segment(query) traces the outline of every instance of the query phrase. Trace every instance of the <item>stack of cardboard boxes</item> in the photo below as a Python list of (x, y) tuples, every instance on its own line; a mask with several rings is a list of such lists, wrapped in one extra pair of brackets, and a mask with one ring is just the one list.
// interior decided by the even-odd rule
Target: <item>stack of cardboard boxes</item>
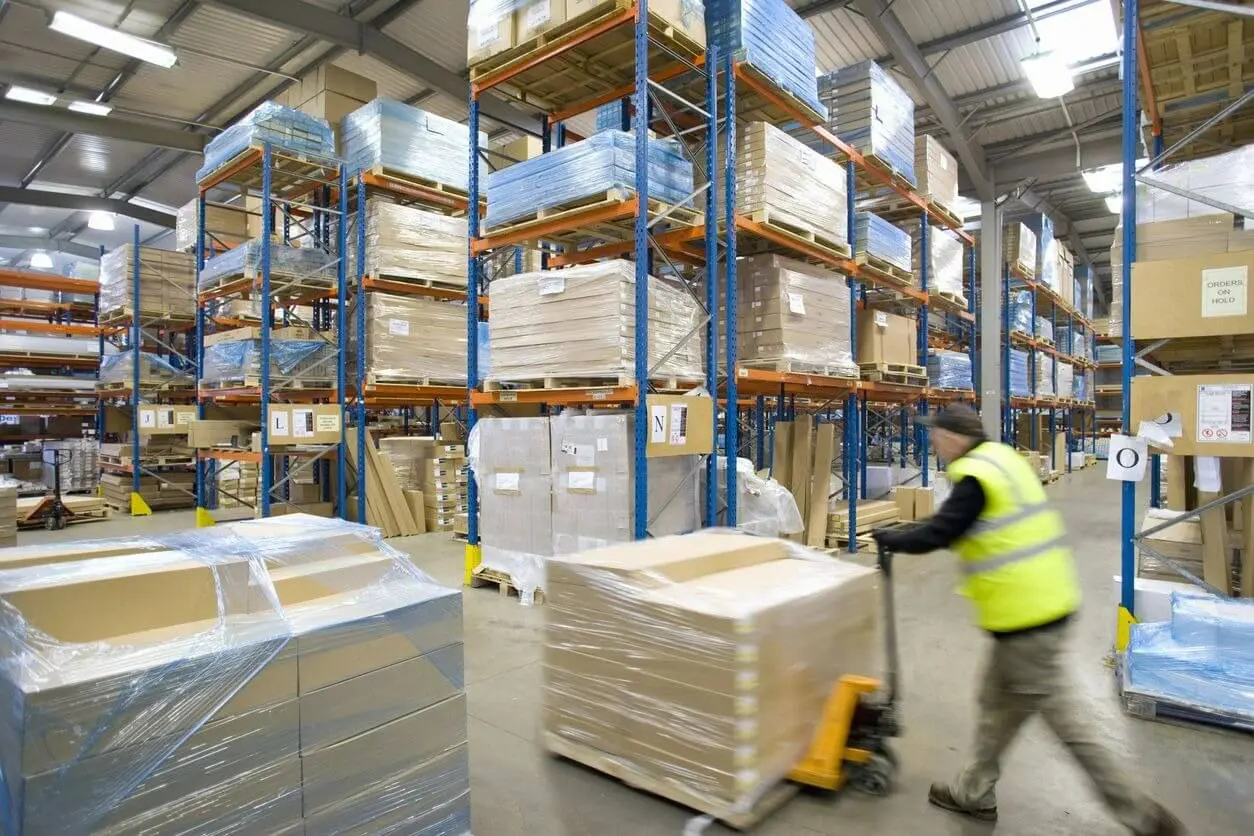
[(17, 490), (16, 486), (2, 486), (0, 490), (0, 548), (15, 546), (17, 533), (16, 522), (16, 510)]
[[(99, 445), (99, 454), (104, 464), (127, 466), (131, 465), (133, 450), (132, 435), (138, 435), (141, 465), (147, 472), (141, 474), (139, 494), (151, 509), (189, 508), (194, 505), (195, 473), (188, 465), (194, 453), (189, 443), (189, 431), (198, 414), (195, 405), (142, 405), (138, 406), (138, 427), (134, 426), (131, 410), (113, 407), (106, 407), (104, 431), (122, 440), (115, 442), (104, 442)], [(131, 510), (132, 473), (107, 468), (99, 478), (105, 503), (117, 509)]]
[(956, 160), (932, 134), (926, 134), (915, 138), (915, 173), (918, 178), (918, 192), (951, 212), (958, 202), (958, 166)]
[(897, 365), (915, 366), (921, 373), (922, 369), (917, 366), (918, 355), (917, 342), (917, 319), (878, 310), (864, 309), (858, 312), (857, 321), (858, 349), (857, 355), (860, 366), (874, 369)]
[(452, 531), (454, 526), (454, 517), (465, 512), (467, 505), (467, 475), (464, 444), (446, 438), (396, 436), (380, 439), (379, 450), (388, 460), (397, 474), (397, 481), (416, 520), (424, 520), (426, 531)]
[(7, 743), (0, 754), (8, 790), (0, 804), (14, 835), (81, 832), (116, 834), (178, 830), (283, 834), (320, 834), (449, 828), (448, 833), (470, 829), (460, 594), (438, 586), (356, 526), (306, 516), (225, 525), (161, 542), (120, 541), (5, 551), (5, 608), (31, 629), (12, 633), (25, 663), (4, 667), (0, 687), (11, 710), (0, 720)]
[(281, 104), (327, 121), (338, 135), (340, 122), (347, 115), (378, 97), (378, 89), (375, 81), (343, 69), (333, 64), (322, 64), (287, 89), (277, 101)]
[(833, 685), (844, 674), (872, 674), (877, 668), (877, 575), (873, 570), (837, 561), (796, 559), (783, 541), (729, 534), (704, 532), (635, 542), (548, 560), (548, 616), (545, 649), (545, 743), (549, 750), (713, 816), (749, 815), (793, 766), (810, 741)]
[[(466, 380), (467, 358), (466, 308), (464, 304), (420, 297), (379, 292), (365, 294), (366, 314), (366, 349), (365, 368), (368, 383), (464, 384)], [(356, 368), (357, 341), (355, 327), (349, 334), (349, 368)]]
[[(195, 270), (193, 254), (140, 246), (138, 250), (140, 297), (140, 313), (146, 320), (157, 319), (185, 322), (192, 321), (195, 313)], [(137, 306), (133, 297), (136, 250), (132, 244), (126, 244), (104, 255), (100, 263), (100, 319), (104, 321), (134, 314)]]

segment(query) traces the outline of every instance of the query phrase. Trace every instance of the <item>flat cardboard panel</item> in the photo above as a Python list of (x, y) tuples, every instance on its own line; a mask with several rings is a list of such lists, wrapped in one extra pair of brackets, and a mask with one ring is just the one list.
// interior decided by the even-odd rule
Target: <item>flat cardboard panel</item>
[[(1228, 554), (1225, 541), (1226, 524), (1224, 508), (1219, 507), (1201, 514), (1201, 533), (1204, 580), (1212, 586), (1227, 593), (1231, 591), (1231, 578), (1228, 567)], [(1219, 499), (1222, 493), (1199, 491), (1198, 500), (1201, 506)]]
[(1188, 472), (1188, 458), (1182, 455), (1167, 455), (1166, 460), (1167, 492), (1165, 502), (1165, 507), (1171, 510), (1183, 512), (1190, 508), (1187, 498), (1188, 494), (1188, 489), (1191, 484)]
[[(813, 418), (808, 415), (802, 415), (793, 422), (793, 433), (790, 489), (800, 510), (808, 508), (812, 455), (812, 434)], [(789, 538), (800, 542), (805, 539), (805, 531), (789, 535)]]
[(273, 404), (269, 404), (270, 425), (270, 444), (272, 448), (293, 445), (318, 445), (339, 443), (342, 433), (342, 408), (337, 404)]
[(1131, 333), (1135, 339), (1148, 339), (1234, 335), (1254, 333), (1254, 304), (1250, 304), (1254, 281), (1254, 251), (1217, 254), (1199, 257), (1133, 263)]
[(647, 397), (650, 425), (646, 456), (651, 457), (707, 454), (713, 450), (713, 400), (707, 395), (655, 395)]
[(813, 547), (821, 547), (825, 546), (828, 512), (828, 493), (830, 489), (831, 463), (834, 455), (835, 439), (835, 426), (831, 423), (819, 424), (816, 434), (814, 461), (812, 472), (806, 536), (806, 545)]
[(210, 420), (195, 419), (188, 423), (188, 447), (200, 449), (221, 445), (245, 448), (249, 446), (252, 433), (258, 429), (258, 421)]
[(782, 486), (789, 487), (791, 483), (791, 469), (793, 425), (791, 421), (777, 421), (774, 425), (773, 458), (772, 477)]
[(564, 22), (567, 15), (566, 0), (530, 0), (515, 11), (516, 27), (518, 42), (522, 43)]
[(915, 519), (915, 489), (904, 485), (898, 485), (894, 490), (894, 499), (896, 503), (900, 520), (905, 521), (911, 521)]
[[(1154, 420), (1167, 412), (1181, 415), (1182, 436), (1173, 440), (1172, 456), (1254, 457), (1254, 433), (1250, 425), (1250, 408), (1243, 393), (1254, 392), (1254, 373), (1164, 376), (1140, 376), (1132, 378), (1131, 417), (1134, 428), (1143, 420)], [(1217, 391), (1208, 387), (1236, 387), (1236, 397), (1226, 407), (1205, 393)], [(1199, 422), (1199, 399), (1203, 399), (1209, 413)]]
[(935, 494), (933, 488), (929, 487), (920, 487), (914, 490), (914, 520), (923, 520), (935, 515)]

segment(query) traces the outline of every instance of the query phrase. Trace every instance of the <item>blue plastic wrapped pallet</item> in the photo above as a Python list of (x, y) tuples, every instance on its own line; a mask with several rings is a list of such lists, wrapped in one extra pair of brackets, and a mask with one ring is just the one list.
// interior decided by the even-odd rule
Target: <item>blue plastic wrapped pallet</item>
[(720, 55), (731, 53), (754, 68), (768, 79), (818, 113), (821, 120), (827, 120), (827, 109), (819, 99), (815, 76), (816, 50), (813, 29), (783, 0), (707, 0), (705, 7), (706, 27), (710, 44), (718, 48)]
[(1075, 375), (1073, 381), (1073, 397), (1081, 401), (1090, 401), (1092, 398), (1092, 394), (1091, 372), (1086, 371)]
[[(270, 276), (275, 285), (288, 283), (294, 278), (320, 285), (331, 285), (337, 281), (337, 260), (321, 249), (310, 246), (296, 247), (272, 242), (270, 249)], [(207, 261), (201, 271), (198, 284), (199, 289), (210, 289), (236, 278), (260, 278), (263, 252), (261, 239), (256, 239), (215, 256)]]
[[(268, 142), (274, 149), (304, 155), (326, 158), (335, 158), (335, 139), (327, 121), (267, 100), (238, 122), (216, 136), (206, 145), (203, 163), (196, 173), (196, 182), (202, 182), (224, 165), (250, 147), (259, 147)], [(465, 154), (461, 162), (464, 168)]]
[(1034, 322), (1032, 312), (1032, 292), (1027, 290), (1011, 290), (1009, 301), (1009, 330), (1021, 332), (1026, 335), (1032, 335), (1034, 331)]
[[(635, 141), (632, 133), (610, 130), (597, 133), (587, 139), (491, 173), (487, 177), (489, 199), (485, 227), (491, 228), (579, 200), (603, 195), (611, 190), (634, 191), (635, 175)], [(648, 142), (649, 198), (673, 204), (682, 201), (693, 192), (693, 168), (673, 141), (659, 139)]]
[(1199, 713), (1217, 721), (1254, 728), (1254, 604), (1244, 600), (1226, 599), (1208, 595), (1175, 592), (1172, 596), (1171, 621), (1133, 625), (1126, 659), (1124, 688), (1127, 696), (1148, 698), (1170, 713), (1173, 709)]
[(861, 212), (856, 215), (856, 251), (858, 256), (871, 256), (908, 272), (912, 270), (911, 237), (907, 232), (871, 213)]
[(1036, 337), (1046, 341), (1053, 342), (1055, 337), (1052, 322), (1046, 317), (1038, 315), (1035, 318), (1034, 332)]
[(1096, 358), (1098, 363), (1122, 363), (1122, 349), (1120, 345), (1103, 343), (1096, 346)]
[(1009, 366), (1010, 388), (1012, 396), (1025, 397), (1031, 397), (1031, 384), (1029, 374), (1028, 352), (1012, 348), (1009, 352), (1010, 358)]
[[(320, 339), (286, 339), (279, 336), (283, 329), (279, 329), (270, 342), (270, 375), (275, 384), (302, 381), (329, 381), (335, 378), (336, 344)], [(223, 383), (261, 375), (261, 343), (259, 338), (219, 342), (205, 347), (203, 383)]]
[[(343, 118), (341, 129), (344, 156), (350, 171), (368, 171), (375, 168), (440, 184), (463, 191), (468, 190), (469, 129), (466, 125), (390, 99), (376, 99)], [(488, 166), (480, 157), (480, 183), (487, 182)], [(487, 147), (487, 135), (480, 131), (479, 147)]]
[(595, 113), (595, 131), (600, 132), (606, 130), (623, 129), (622, 118), (623, 106), (620, 100), (597, 106)]
[(947, 350), (937, 350), (929, 353), (927, 365), (929, 385), (935, 388), (969, 390), (973, 389), (971, 359), (967, 353)]
[(1055, 330), (1056, 347), (1062, 352), (1071, 356), (1087, 358), (1090, 356), (1088, 339), (1086, 333), (1081, 329), (1073, 328), (1068, 325), (1060, 325)]
[(824, 100), (835, 101), (834, 128), (839, 137), (865, 155), (879, 158), (914, 186), (917, 182), (914, 166), (915, 162), (914, 100), (883, 68), (870, 60), (841, 69), (822, 78), (819, 83)]

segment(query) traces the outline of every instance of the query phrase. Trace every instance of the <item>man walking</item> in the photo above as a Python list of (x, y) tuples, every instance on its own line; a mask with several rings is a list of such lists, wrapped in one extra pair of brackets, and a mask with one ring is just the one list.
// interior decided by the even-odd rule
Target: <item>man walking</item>
[(928, 799), (933, 805), (989, 822), (997, 820), (996, 784), (1000, 776), (1000, 759), (1026, 720), (1039, 713), (1087, 773), (1115, 818), (1137, 836), (1177, 836), (1186, 832), (1178, 819), (1128, 782), (1114, 756), (1101, 745), (1074, 698), (1062, 658), (1070, 623), (1080, 604), (1080, 591), (1061, 515), (1049, 505), (1043, 487), (1024, 457), (1007, 445), (987, 440), (977, 413), (961, 405), (940, 411), (927, 421), (936, 453), (946, 464), (953, 491), (934, 517), (916, 526), (875, 532), (876, 539), (889, 551), (917, 554), (952, 547), (959, 554), (964, 594), (972, 600), (979, 625), (994, 638), (979, 697), (980, 713), (973, 759), (952, 784), (933, 783)]

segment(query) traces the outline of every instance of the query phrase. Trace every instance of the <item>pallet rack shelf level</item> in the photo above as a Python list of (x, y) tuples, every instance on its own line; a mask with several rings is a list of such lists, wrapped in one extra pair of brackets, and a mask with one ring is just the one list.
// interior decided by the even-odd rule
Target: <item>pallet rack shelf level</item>
[[(257, 405), (260, 450), (197, 449), (195, 491), (198, 525), (210, 525), (219, 502), (219, 462), (256, 463), (258, 471), (255, 511), (259, 517), (270, 517), (274, 501), (287, 502), (293, 478), (310, 468), (323, 500), (330, 501), (339, 516), (346, 516), (347, 477), (344, 452), (347, 380), (343, 337), (346, 331), (348, 203), (350, 193), (346, 169), (339, 159), (306, 154), (293, 154), (267, 143), (245, 151), (200, 182), (198, 196), (198, 230), (195, 255), (197, 298), (194, 333), (198, 417), (204, 419), (209, 405)], [(209, 190), (235, 187), (246, 201), (250, 196), (259, 200), (261, 234), (252, 242), (257, 251), (255, 268), (245, 259), (240, 273), (225, 276), (214, 286), (202, 287), (202, 277), (211, 251), (205, 225), (205, 205)], [(219, 388), (205, 386), (205, 339), (211, 328), (234, 325), (228, 320), (219, 325), (217, 311), (223, 302), (252, 300), (255, 296), (259, 309), (257, 378)], [(334, 345), (324, 334), (331, 334), (342, 343), (334, 350), (336, 370), (333, 384), (306, 387), (296, 378), (275, 379), (272, 346), (278, 308), (282, 307), (284, 324), (296, 322), (313, 330), (318, 338)], [(336, 405), (339, 442), (295, 447), (272, 444), (271, 404), (280, 401), (294, 404), (327, 403)], [(303, 266), (282, 274), (275, 274), (275, 247), (293, 245), (326, 256), (323, 264)], [(309, 305), (312, 321), (303, 322), (294, 310)], [(253, 506), (248, 497), (231, 497), (242, 505)], [(277, 462), (281, 473), (276, 480), (274, 469)]]

